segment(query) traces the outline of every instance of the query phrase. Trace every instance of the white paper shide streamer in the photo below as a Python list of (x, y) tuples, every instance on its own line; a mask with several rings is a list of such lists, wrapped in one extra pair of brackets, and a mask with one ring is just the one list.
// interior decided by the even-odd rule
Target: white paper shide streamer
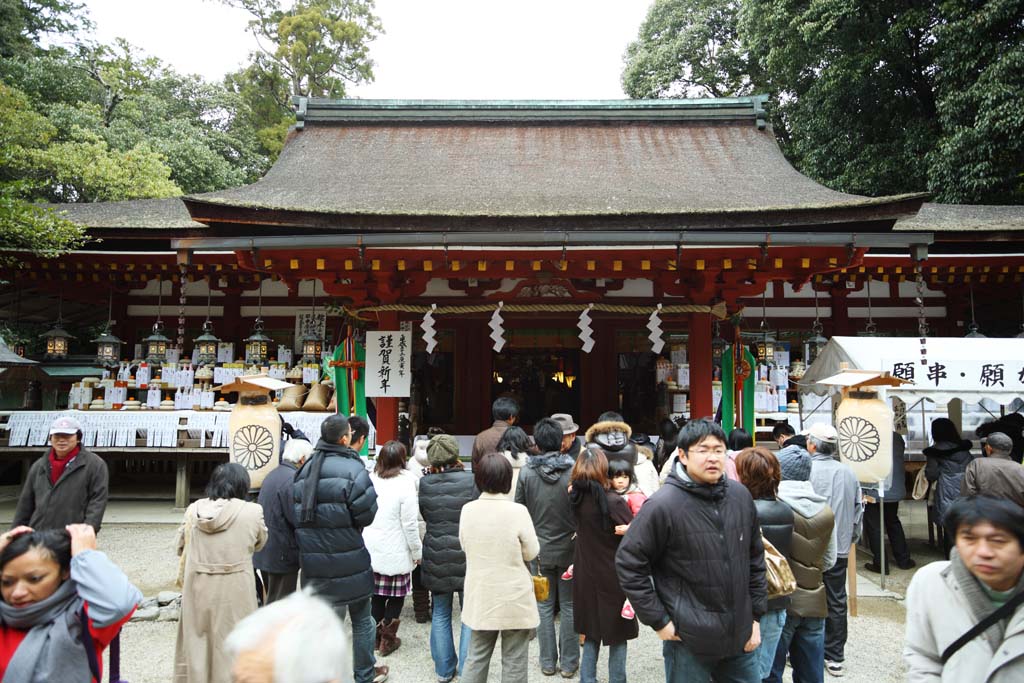
[(500, 353), (505, 344), (503, 322), (501, 315), (501, 311), (503, 306), (503, 302), (499, 302), (497, 307), (492, 315), (489, 325), (492, 331), (490, 337), (494, 342), (494, 351)]
[(421, 324), (421, 328), (423, 333), (423, 338), (426, 348), (427, 353), (432, 353), (437, 346), (436, 333), (434, 328), (435, 322), (433, 317), (433, 313), (437, 308), (436, 304), (432, 304), (430, 310), (425, 313)]
[(594, 304), (590, 304), (587, 308), (582, 311), (579, 317), (578, 326), (580, 331), (578, 336), (582, 343), (582, 351), (586, 353), (590, 353), (594, 347), (595, 343), (592, 334), (590, 311)]
[(647, 327), (650, 331), (649, 338), (652, 344), (651, 351), (657, 354), (661, 352), (664, 346), (664, 341), (662, 337), (663, 332), (661, 326), (661, 322), (659, 314), (662, 308), (662, 304), (658, 304), (657, 308), (651, 313)]

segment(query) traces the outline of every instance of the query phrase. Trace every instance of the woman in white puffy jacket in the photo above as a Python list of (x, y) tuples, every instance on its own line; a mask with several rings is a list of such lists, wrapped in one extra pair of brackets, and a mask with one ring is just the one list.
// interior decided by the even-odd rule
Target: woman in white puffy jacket
[(411, 572), (421, 559), (422, 547), (418, 526), (417, 480), (405, 467), (407, 451), (400, 441), (389, 441), (381, 449), (370, 477), (377, 495), (377, 513), (372, 524), (363, 530), (364, 543), (370, 553), (375, 585), (371, 603), (371, 613), (377, 624), (376, 646), (383, 657), (400, 648), (401, 640), (397, 635), (404, 599), (412, 590)]

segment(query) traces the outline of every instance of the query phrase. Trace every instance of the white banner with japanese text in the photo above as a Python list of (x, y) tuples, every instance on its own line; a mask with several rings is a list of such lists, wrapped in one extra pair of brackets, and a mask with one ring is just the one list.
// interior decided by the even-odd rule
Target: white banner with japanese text
[(411, 385), (412, 333), (408, 331), (389, 331), (375, 332), (367, 331), (366, 336), (366, 372), (365, 395), (369, 397), (409, 397)]
[(894, 377), (912, 382), (919, 388), (946, 391), (975, 391), (989, 389), (1024, 390), (1024, 358), (993, 358), (985, 360), (947, 360), (939, 356), (929, 356), (925, 364), (921, 364), (919, 360), (903, 358), (883, 360), (883, 368), (891, 372)]

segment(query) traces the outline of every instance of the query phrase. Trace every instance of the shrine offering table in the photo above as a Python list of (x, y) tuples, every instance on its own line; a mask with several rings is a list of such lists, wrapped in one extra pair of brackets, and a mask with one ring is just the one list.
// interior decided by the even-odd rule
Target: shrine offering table
[[(140, 448), (92, 448), (91, 450), (109, 463), (119, 461), (139, 461), (146, 460), (174, 462), (176, 471), (175, 478), (175, 508), (184, 508), (188, 506), (191, 480), (190, 465), (197, 462), (228, 462), (228, 448)], [(21, 461), (22, 469), (21, 480), (23, 484), (30, 464), (45, 454), (45, 447), (36, 447), (32, 448), (3, 446), (0, 450), (0, 462)]]
[[(49, 426), (58, 416), (69, 415), (80, 421), (83, 428), (82, 444), (109, 462), (129, 462), (150, 461), (173, 462), (175, 467), (175, 507), (184, 508), (189, 504), (192, 464), (228, 461), (228, 422), (231, 411), (14, 411), (0, 412), (0, 463), (20, 462), (22, 484), (32, 462), (46, 453)], [(285, 421), (309, 435), (314, 442), (320, 431), (320, 423), (333, 413), (294, 411), (280, 414)]]

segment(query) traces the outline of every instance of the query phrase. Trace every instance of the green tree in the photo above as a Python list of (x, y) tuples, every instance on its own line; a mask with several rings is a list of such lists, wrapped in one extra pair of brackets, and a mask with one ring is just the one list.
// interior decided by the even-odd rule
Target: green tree
[(79, 3), (63, 0), (0, 0), (0, 57), (27, 57), (41, 52), (40, 43), (44, 38), (56, 35), (70, 35), (91, 25), (83, 12), (83, 6)]
[(787, 152), (803, 172), (838, 190), (860, 194), (879, 195), (923, 190), (927, 185), (927, 155), (938, 135), (934, 89), (935, 57), (934, 27), (938, 21), (937, 2), (894, 0), (851, 2), (844, 0), (767, 0), (744, 3), (739, 16), (739, 32), (763, 87), (773, 94)]
[[(40, 115), (28, 109), (26, 99), (22, 93), (0, 84), (0, 242), (7, 250), (28, 251), (47, 256), (53, 256), (79, 246), (83, 241), (83, 231), (77, 226), (62, 218), (56, 213), (34, 204), (29, 199), (36, 188), (32, 183), (20, 177), (20, 171), (28, 151), (44, 146), (53, 132), (52, 126)], [(8, 265), (14, 262), (12, 258), (0, 252), (0, 263)]]
[(369, 44), (382, 30), (379, 19), (373, 14), (374, 0), (296, 0), (289, 9), (283, 9), (279, 0), (221, 0), (228, 5), (245, 9), (254, 17), (248, 27), (260, 43), (262, 60), (255, 60), (253, 64), (266, 71), (272, 62), (280, 76), (286, 80), (292, 94), (320, 97), (345, 97), (346, 84), (356, 84), (373, 80), (372, 63), (369, 57)]
[(640, 28), (638, 38), (628, 46), (622, 81), (625, 92), (632, 98), (683, 97), (702, 96), (721, 97), (749, 94), (752, 86), (746, 54), (737, 34), (737, 16), (741, 3), (733, 0), (655, 0)]
[[(172, 196), (180, 194), (180, 189), (169, 179), (170, 171), (159, 155), (143, 143), (125, 151), (111, 150), (105, 141), (90, 130), (75, 126), (62, 138), (59, 131), (47, 118), (33, 110), (27, 97), (16, 89), (0, 84), (0, 181), (7, 189), (6, 195), (10, 201), (84, 202)], [(38, 207), (25, 207), (18, 215), (39, 217)]]
[(1019, 0), (993, 0), (983, 3), (966, 0), (948, 0), (941, 5), (944, 22), (934, 30), (938, 46), (938, 117), (943, 134), (929, 156), (929, 188), (940, 202), (1016, 204), (1024, 203), (1024, 18), (1024, 4)]

